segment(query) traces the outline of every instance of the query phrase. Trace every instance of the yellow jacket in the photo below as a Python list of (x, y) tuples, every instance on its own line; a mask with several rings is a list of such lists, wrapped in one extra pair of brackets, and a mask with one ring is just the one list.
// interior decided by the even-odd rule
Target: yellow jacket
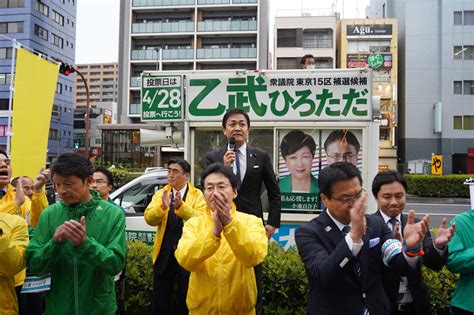
[(185, 269), (191, 272), (187, 297), (187, 304), (190, 314), (234, 314), (255, 314), (255, 306), (257, 294), (256, 283), (253, 267), (261, 263), (267, 254), (268, 246), (268, 239), (261, 219), (255, 216), (236, 211), (234, 203), (232, 209), (233, 220), (225, 227), (221, 238), (215, 237), (212, 231), (214, 223), (208, 208), (206, 215), (193, 218), (187, 221), (183, 228), (183, 233), (175, 253), (178, 262)]
[[(42, 211), (49, 206), (46, 196), (44, 191), (40, 193), (34, 193), (31, 201), (26, 195), (25, 200), (23, 204), (19, 207), (15, 202), (16, 192), (16, 188), (9, 183), (7, 186), (7, 191), (4, 197), (0, 199), (0, 213), (4, 213), (13, 214), (26, 218), (29, 213), (29, 218), (28, 222), (31, 227), (36, 227), (39, 220), (39, 217)], [(15, 286), (22, 285), (26, 276), (26, 269), (22, 269), (15, 277)]]
[(2, 230), (0, 237), (0, 315), (9, 315), (18, 313), (18, 305), (15, 290), (15, 283), (14, 276), (25, 267), (25, 263), (24, 254), (29, 241), (26, 221), (18, 216), (0, 212), (0, 227)]
[[(161, 210), (162, 200), (162, 196), (165, 191), (169, 194), (172, 189), (170, 185), (167, 185), (156, 192), (147, 208), (146, 208), (144, 216), (146, 223), (152, 226), (157, 226), (157, 230), (154, 243), (153, 256), (153, 263), (155, 263), (160, 251), (163, 238), (165, 233), (167, 220), (169, 211), (169, 207), (166, 211)], [(187, 183), (188, 189), (185, 202), (177, 209), (175, 209), (175, 214), (182, 218), (185, 221), (194, 216), (205, 213), (206, 205), (202, 191), (194, 187), (192, 183)]]

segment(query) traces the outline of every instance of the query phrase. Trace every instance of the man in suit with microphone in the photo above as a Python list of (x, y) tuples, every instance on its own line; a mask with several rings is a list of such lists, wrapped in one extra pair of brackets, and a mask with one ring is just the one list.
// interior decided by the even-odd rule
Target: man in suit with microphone
[[(204, 169), (211, 164), (216, 162), (220, 162), (233, 169), (238, 181), (238, 194), (234, 201), (239, 211), (257, 216), (263, 220), (263, 212), (261, 199), (262, 185), (263, 183), (267, 190), (269, 205), (269, 214), (265, 227), (269, 240), (280, 225), (281, 202), (280, 191), (269, 155), (265, 151), (252, 147), (247, 144), (248, 135), (250, 128), (250, 120), (248, 115), (243, 109), (235, 108), (228, 111), (224, 116), (222, 122), (223, 133), (229, 141), (227, 145), (219, 149), (207, 153), (202, 165)], [(255, 269), (258, 292), (257, 304), (256, 308), (257, 314), (261, 314), (261, 265), (257, 265)]]

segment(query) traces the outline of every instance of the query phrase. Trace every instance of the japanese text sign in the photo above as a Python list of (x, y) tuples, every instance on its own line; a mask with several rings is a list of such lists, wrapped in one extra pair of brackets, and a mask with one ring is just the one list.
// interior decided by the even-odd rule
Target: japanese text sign
[(225, 112), (233, 108), (240, 108), (247, 111), (252, 121), (339, 121), (343, 120), (354, 121), (368, 121), (372, 120), (371, 79), (371, 70), (354, 70), (343, 71), (275, 71), (240, 73), (234, 71), (188, 75), (186, 79), (186, 104), (187, 118), (191, 121), (220, 121)]
[(182, 102), (183, 98), (182, 83), (182, 76), (176, 75), (165, 75), (161, 76), (142, 76), (141, 103), (142, 110), (141, 113), (141, 121), (179, 121), (183, 119)]

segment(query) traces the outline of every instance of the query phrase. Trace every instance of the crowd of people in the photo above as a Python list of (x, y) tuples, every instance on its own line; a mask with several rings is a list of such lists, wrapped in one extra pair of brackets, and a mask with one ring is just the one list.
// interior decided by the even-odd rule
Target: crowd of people
[[(331, 162), (320, 171), (317, 178), (311, 174), (311, 162), (315, 154), (315, 143), (312, 137), (299, 130), (291, 131), (282, 139), (281, 152), (291, 174), (278, 183), (268, 153), (249, 145), (250, 118), (245, 111), (234, 109), (226, 113), (221, 123), (228, 144), (207, 154), (202, 161), (201, 190), (189, 182), (191, 166), (187, 161), (180, 159), (168, 161), (168, 184), (155, 193), (144, 214), (145, 222), (157, 228), (152, 257), (153, 283), (152, 314), (262, 314), (262, 263), (267, 253), (269, 240), (280, 226), (281, 208), (281, 192), (294, 191), (319, 194), (325, 209), (316, 217), (296, 230), (296, 244), (309, 281), (308, 314), (431, 314), (428, 291), (421, 274), (422, 265), (439, 271), (444, 265), (461, 276), (451, 301), (453, 314), (474, 314), (474, 210), (458, 215), (450, 224), (444, 218), (435, 236), (430, 232), (429, 217), (416, 218), (413, 210), (405, 213), (407, 182), (395, 171), (380, 172), (372, 181), (372, 193), (377, 202), (377, 212), (366, 215), (368, 194), (363, 189), (361, 173), (357, 167), (357, 153), (361, 149), (356, 137), (343, 130), (334, 131), (327, 137), (324, 148)], [(7, 152), (0, 152), (0, 314), (106, 314), (115, 314), (118, 309), (114, 283), (124, 269), (126, 261), (125, 212), (109, 198), (114, 179), (108, 169), (95, 167), (87, 158), (72, 152), (59, 156), (49, 169), (41, 169), (34, 180), (23, 176), (11, 181), (11, 167)], [(51, 176), (60, 201), (49, 205), (43, 187)], [(267, 221), (263, 216), (261, 192), (265, 186), (270, 206)]]

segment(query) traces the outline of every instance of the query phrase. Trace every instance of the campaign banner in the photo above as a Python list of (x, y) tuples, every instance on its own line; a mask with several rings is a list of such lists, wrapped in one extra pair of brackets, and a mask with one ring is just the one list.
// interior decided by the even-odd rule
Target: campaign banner
[(229, 110), (235, 108), (240, 108), (247, 111), (252, 121), (370, 121), (372, 117), (372, 96), (371, 70), (365, 69), (352, 69), (341, 71), (337, 70), (317, 71), (273, 71), (259, 72), (231, 71), (202, 73), (195, 73), (186, 76), (186, 116), (189, 121), (221, 121), (223, 115)]

